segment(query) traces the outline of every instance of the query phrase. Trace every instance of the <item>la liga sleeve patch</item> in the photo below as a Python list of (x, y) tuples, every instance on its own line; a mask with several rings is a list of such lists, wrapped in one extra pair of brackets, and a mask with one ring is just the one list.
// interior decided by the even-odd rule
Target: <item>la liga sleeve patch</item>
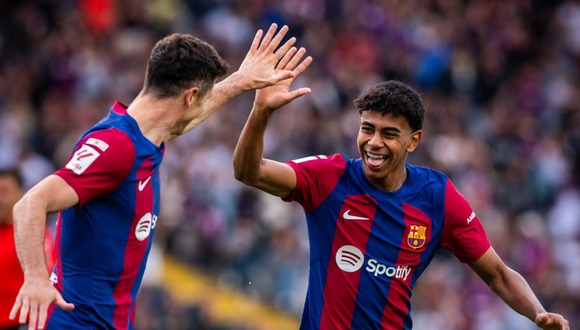
[(136, 151), (130, 137), (123, 131), (116, 129), (107, 129), (94, 132), (80, 140), (66, 165), (54, 173), (65, 180), (78, 194), (81, 205), (92, 199), (116, 189), (123, 181), (129, 173), (135, 159)]
[(346, 166), (346, 162), (344, 156), (340, 154), (334, 154), (329, 156), (322, 155), (305, 157), (286, 162), (295, 170), (297, 180), (297, 184), (291, 196), (284, 200), (288, 202), (295, 201), (302, 205), (306, 211), (312, 210), (319, 206), (330, 193), (337, 183), (340, 177), (344, 173)]
[(70, 170), (77, 174), (82, 174), (100, 155), (100, 153), (90, 146), (84, 143), (72, 156), (68, 162), (65, 167)]

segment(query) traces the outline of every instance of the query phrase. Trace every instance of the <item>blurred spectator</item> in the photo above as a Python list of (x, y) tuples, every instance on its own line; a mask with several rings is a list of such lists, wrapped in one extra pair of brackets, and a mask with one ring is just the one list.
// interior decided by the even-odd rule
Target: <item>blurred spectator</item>
[[(12, 209), (15, 203), (19, 200), (23, 193), (23, 180), (18, 170), (14, 168), (8, 169), (0, 169), (0, 274), (2, 274), (2, 279), (0, 282), (0, 307), (0, 329), (18, 329), (20, 325), (17, 319), (11, 321), (8, 317), (20, 288), (24, 280), (24, 276), (17, 256), (15, 248), (12, 215)], [(55, 261), (55, 254), (53, 240), (51, 234), (47, 229), (45, 245), (45, 255), (50, 272)]]

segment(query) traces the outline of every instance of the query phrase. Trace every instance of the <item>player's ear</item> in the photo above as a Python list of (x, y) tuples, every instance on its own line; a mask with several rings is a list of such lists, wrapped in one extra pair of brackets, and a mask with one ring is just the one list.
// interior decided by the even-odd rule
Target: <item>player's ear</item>
[(412, 133), (409, 145), (407, 147), (407, 152), (411, 153), (412, 152), (413, 152), (418, 145), (422, 138), (422, 131), (420, 130), (418, 130)]
[(193, 87), (188, 89), (181, 95), (183, 95), (183, 99), (184, 103), (187, 107), (191, 106), (195, 101), (199, 94), (199, 88), (197, 87)]

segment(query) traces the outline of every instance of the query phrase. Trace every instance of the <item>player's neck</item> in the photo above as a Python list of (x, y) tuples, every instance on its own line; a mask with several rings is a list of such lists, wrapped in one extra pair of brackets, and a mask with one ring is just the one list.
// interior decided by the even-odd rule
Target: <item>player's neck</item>
[(144, 137), (145, 137), (153, 143), (158, 146), (163, 142), (169, 139), (173, 128), (180, 118), (179, 106), (174, 99), (157, 99), (150, 96), (140, 94), (129, 106), (127, 110), (128, 114), (135, 119)]
[(390, 192), (394, 192), (398, 190), (402, 187), (408, 176), (408, 172), (405, 166), (401, 168), (390, 172), (384, 177), (379, 180), (376, 178), (374, 179), (367, 174), (367, 178), (371, 184), (383, 190)]

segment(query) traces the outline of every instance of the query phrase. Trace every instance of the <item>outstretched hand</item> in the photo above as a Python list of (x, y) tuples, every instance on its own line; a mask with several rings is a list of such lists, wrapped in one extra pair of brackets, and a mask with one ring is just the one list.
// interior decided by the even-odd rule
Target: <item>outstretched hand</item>
[(67, 311), (74, 309), (74, 305), (65, 301), (57, 290), (51, 284), (46, 278), (38, 281), (26, 281), (21, 288), (10, 313), (9, 318), (14, 320), (20, 311), (19, 323), (24, 324), (28, 323), (28, 330), (44, 329), (47, 318), (48, 309), (52, 303), (60, 308)]
[(538, 314), (535, 320), (536, 325), (540, 328), (546, 330), (570, 330), (570, 326), (568, 321), (560, 314), (550, 313), (545, 312)]
[(273, 85), (283, 80), (294, 77), (294, 73), (290, 70), (285, 69), (276, 65), (288, 52), (296, 42), (296, 38), (292, 37), (281, 46), (279, 45), (288, 31), (288, 26), (283, 26), (276, 34), (277, 24), (272, 24), (265, 35), (262, 30), (258, 30), (247, 54), (236, 73), (241, 76), (246, 90), (262, 88)]
[(312, 62), (313, 58), (309, 56), (302, 60), (306, 52), (304, 48), (297, 49), (296, 47), (291, 47), (280, 60), (276, 68), (280, 70), (292, 72), (292, 76), (280, 81), (274, 85), (258, 90), (257, 89), (254, 104), (257, 108), (266, 110), (273, 111), (301, 96), (310, 93), (312, 89), (305, 87), (299, 88), (295, 90), (290, 90), (291, 86), (295, 79), (305, 71)]

